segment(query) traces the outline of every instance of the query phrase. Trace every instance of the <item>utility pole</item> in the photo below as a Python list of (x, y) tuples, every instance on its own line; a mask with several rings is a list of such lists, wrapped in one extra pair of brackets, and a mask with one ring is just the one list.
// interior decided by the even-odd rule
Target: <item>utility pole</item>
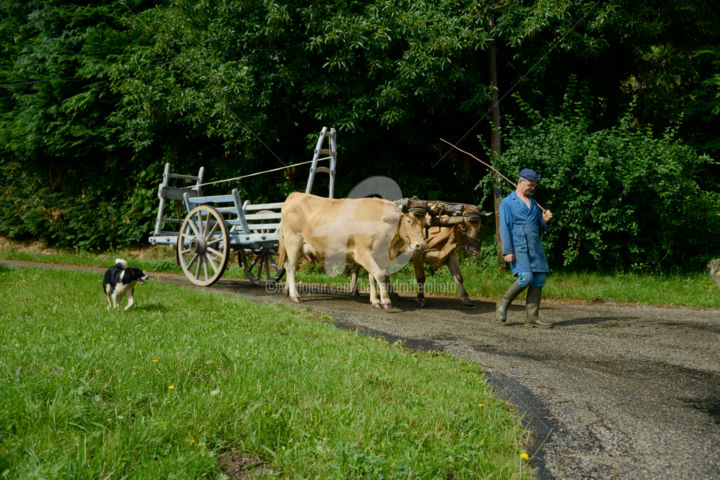
[[(501, 154), (500, 121), (499, 98), (497, 72), (497, 48), (495, 39), (491, 38), (488, 43), (489, 71), (490, 79), (490, 83), (492, 90), (491, 121), (492, 125), (491, 130), (491, 151), (493, 156)], [(499, 208), (501, 200), (500, 193), (500, 187), (501, 177), (495, 173), (493, 191), (497, 244), (498, 264), (499, 268), (504, 268), (505, 264), (502, 253), (501, 241), (499, 231)], [(487, 20), (489, 33), (494, 36), (494, 31), (495, 25), (493, 16), (489, 16)]]

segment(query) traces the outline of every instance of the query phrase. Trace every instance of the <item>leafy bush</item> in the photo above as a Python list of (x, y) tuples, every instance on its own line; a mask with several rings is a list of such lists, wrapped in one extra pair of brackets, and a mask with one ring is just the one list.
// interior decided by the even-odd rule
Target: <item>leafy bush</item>
[(13, 239), (34, 238), (44, 239), (53, 245), (78, 251), (97, 251), (139, 244), (152, 228), (152, 220), (157, 207), (156, 186), (162, 174), (155, 172), (162, 165), (153, 165), (135, 175), (124, 171), (100, 173), (91, 169), (84, 173), (70, 171), (62, 177), (69, 179), (57, 185), (47, 182), (48, 176), (17, 162), (0, 163), (0, 172), (6, 180), (0, 198), (0, 214), (4, 220), (0, 224), (0, 235)]
[[(697, 268), (709, 258), (720, 253), (720, 192), (702, 191), (698, 184), (699, 174), (715, 161), (698, 153), (675, 138), (675, 129), (669, 129), (660, 137), (654, 136), (650, 127), (637, 127), (634, 123), (631, 108), (614, 128), (593, 131), (587, 119), (584, 102), (573, 102), (568, 96), (560, 114), (546, 117), (527, 105), (522, 105), (531, 122), (530, 126), (518, 126), (510, 119), (505, 129), (505, 152), (494, 159), (495, 165), (510, 178), (516, 178), (521, 169), (527, 167), (537, 170), (542, 177), (535, 195), (540, 204), (554, 212), (553, 226), (543, 239), (551, 264), (580, 268), (618, 268), (645, 271), (677, 266)], [(480, 183), (486, 190), (492, 180), (490, 175)], [(509, 193), (514, 188), (507, 183), (503, 188)]]

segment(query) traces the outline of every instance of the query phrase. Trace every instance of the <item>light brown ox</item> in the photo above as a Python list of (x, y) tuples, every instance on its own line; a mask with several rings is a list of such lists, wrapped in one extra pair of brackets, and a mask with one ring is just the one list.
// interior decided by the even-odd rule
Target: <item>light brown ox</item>
[[(413, 254), (412, 260), (418, 285), (417, 302), (422, 309), (427, 305), (424, 295), (424, 285), (425, 281), (424, 264), (428, 264), (434, 271), (446, 264), (456, 283), (459, 295), (465, 306), (474, 306), (464, 286), (464, 280), (460, 270), (457, 249), (463, 245), (470, 256), (475, 256), (479, 251), (479, 246), (477, 238), (481, 228), (481, 218), (492, 214), (480, 210), (475, 205), (461, 204), (453, 205), (437, 205), (433, 207), (427, 217), (427, 224), (426, 249)], [(352, 270), (351, 291), (357, 296), (357, 278), (359, 266), (355, 265)], [(371, 288), (374, 282), (372, 275), (368, 275)]]
[(349, 260), (358, 263), (379, 280), (380, 300), (373, 285), (370, 292), (371, 303), (377, 308), (392, 308), (387, 289), (388, 267), (404, 253), (409, 257), (411, 253), (425, 249), (424, 233), (426, 208), (424, 203), (405, 200), (393, 202), (377, 198), (345, 199), (332, 199), (296, 192), (289, 195), (282, 207), (279, 231), (279, 264), (285, 266), (287, 274), (285, 290), (293, 301), (300, 302), (295, 281), (296, 266), (303, 255), (310, 261), (326, 260), (326, 264)]

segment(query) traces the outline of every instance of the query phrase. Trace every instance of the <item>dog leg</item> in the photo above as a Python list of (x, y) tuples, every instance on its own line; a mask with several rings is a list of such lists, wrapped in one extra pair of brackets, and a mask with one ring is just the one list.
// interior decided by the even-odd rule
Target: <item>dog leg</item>
[(134, 296), (133, 298), (134, 289), (130, 289), (127, 294), (127, 298), (128, 300), (127, 305), (124, 310), (126, 311), (130, 308), (131, 308), (134, 303)]

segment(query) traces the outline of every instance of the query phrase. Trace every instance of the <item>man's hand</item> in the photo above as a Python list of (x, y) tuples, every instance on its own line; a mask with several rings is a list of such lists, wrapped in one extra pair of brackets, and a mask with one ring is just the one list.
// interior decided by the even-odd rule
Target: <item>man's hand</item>
[(553, 217), (553, 215), (551, 211), (549, 210), (545, 210), (543, 213), (543, 220), (547, 223), (551, 221)]
[(504, 255), (503, 258), (506, 263), (512, 263), (514, 260), (514, 254), (506, 254), (508, 255)]

